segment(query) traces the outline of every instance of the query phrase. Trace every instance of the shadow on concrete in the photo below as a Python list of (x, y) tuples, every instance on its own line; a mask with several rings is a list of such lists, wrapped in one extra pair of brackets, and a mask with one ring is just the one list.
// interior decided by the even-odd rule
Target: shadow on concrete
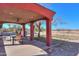
[(15, 45), (11, 44), (6, 44), (3, 46), (11, 46), (20, 45), (24, 45), (22, 44), (13, 44)]
[[(75, 56), (79, 54), (79, 43), (74, 42), (70, 42), (62, 40), (52, 39), (53, 50), (52, 55), (57, 56)], [(78, 41), (79, 41), (79, 40), (78, 39)]]
[[(79, 55), (79, 43), (73, 42), (63, 41), (65, 40), (52, 39), (51, 50), (53, 51), (49, 52), (48, 51), (44, 49), (48, 54), (50, 56), (75, 56)], [(43, 37), (40, 38), (42, 39), (34, 39), (40, 41), (45, 42), (45, 38)], [(40, 54), (39, 56), (41, 56)], [(79, 40), (78, 39), (78, 41), (79, 41)], [(36, 44), (36, 46), (37, 46), (37, 45)], [(38, 45), (38, 47), (39, 47), (39, 46)], [(41, 47), (40, 46), (40, 48), (41, 48)]]
[(6, 56), (5, 48), (3, 40), (0, 38), (0, 56)]

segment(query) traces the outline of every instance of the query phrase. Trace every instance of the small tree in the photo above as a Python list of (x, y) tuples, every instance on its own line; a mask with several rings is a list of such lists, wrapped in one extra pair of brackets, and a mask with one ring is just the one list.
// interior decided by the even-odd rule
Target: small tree
[(60, 29), (58, 27), (61, 23), (61, 25), (65, 24), (69, 24), (61, 19), (63, 18), (58, 18), (60, 17), (56, 18), (52, 21), (53, 26), (55, 26), (56, 30)]
[(41, 26), (44, 21), (40, 20), (42, 21), (38, 21), (35, 23), (35, 27), (38, 32), (38, 37), (40, 37), (40, 33), (41, 31), (45, 31), (45, 29)]
[[(61, 19), (63, 18), (55, 18), (52, 22), (53, 26), (55, 26), (56, 30), (58, 31), (62, 30), (59, 28), (58, 27), (60, 24), (62, 25), (65, 24), (69, 24)], [(64, 34), (63, 32), (63, 36), (64, 38)], [(63, 29), (65, 28), (61, 28)]]
[(37, 21), (36, 24), (37, 29), (38, 27), (38, 37), (40, 37), (40, 33), (41, 29), (40, 26), (41, 28), (41, 21)]

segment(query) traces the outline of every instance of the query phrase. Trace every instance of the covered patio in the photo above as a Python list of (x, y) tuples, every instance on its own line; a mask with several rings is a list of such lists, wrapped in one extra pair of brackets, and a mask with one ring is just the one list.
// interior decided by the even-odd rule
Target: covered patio
[(33, 41), (34, 35), (34, 22), (42, 20), (45, 20), (46, 22), (46, 46), (50, 46), (51, 44), (51, 22), (53, 19), (52, 18), (55, 14), (55, 12), (48, 9), (38, 4), (34, 3), (0, 3), (0, 24), (7, 23), (12, 23), (21, 24), (22, 26), (22, 36), (25, 37), (25, 24), (31, 23), (30, 24), (30, 41)]
[[(0, 3), (0, 24), (7, 23), (13, 23), (22, 25), (22, 29), (21, 27), (22, 31), (21, 29), (22, 34), (19, 34), (23, 36), (21, 37), (24, 37), (23, 42), (25, 44), (20, 44), (20, 42), (15, 40), (15, 45), (12, 44), (12, 41), (4, 40), (6, 38), (2, 36), (0, 36), (0, 56), (78, 56), (79, 54), (79, 40), (76, 40), (76, 39), (74, 36), (75, 40), (71, 40), (62, 38), (54, 38), (54, 33), (52, 32), (51, 31), (51, 21), (53, 21), (53, 17), (55, 14), (55, 12), (48, 9), (38, 4), (32, 3)], [(40, 21), (42, 20), (46, 21), (46, 35), (45, 37), (41, 37), (41, 40), (37, 41), (39, 40), (35, 40), (34, 36), (35, 32), (34, 34), (34, 28), (35, 28), (34, 24), (36, 21)], [(30, 38), (28, 38), (28, 34), (26, 37), (25, 33), (26, 31), (25, 24), (30, 24)], [(39, 32), (39, 38), (40, 36), (41, 32), (40, 34)], [(53, 36), (53, 40), (52, 37), (52, 35)], [(42, 42), (40, 41), (43, 40)], [(51, 34), (53, 33), (53, 35)], [(62, 34), (61, 32), (60, 34)], [(40, 27), (39, 28), (40, 30)], [(7, 38), (8, 40), (8, 37)]]

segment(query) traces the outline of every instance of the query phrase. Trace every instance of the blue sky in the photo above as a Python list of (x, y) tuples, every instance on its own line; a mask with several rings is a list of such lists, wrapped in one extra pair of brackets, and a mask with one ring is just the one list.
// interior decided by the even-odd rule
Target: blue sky
[[(79, 29), (79, 25), (78, 27), (79, 23), (79, 4), (75, 3), (54, 3), (50, 4), (46, 3), (43, 3), (39, 4), (51, 10), (56, 12), (55, 17), (54, 15), (54, 20), (58, 20), (58, 24), (57, 22), (58, 25), (56, 26), (52, 24), (52, 29), (57, 29), (55, 28), (64, 29)], [(65, 24), (60, 24), (59, 20), (60, 18), (62, 22), (65, 22)], [(43, 27), (45, 28), (45, 26), (46, 28), (45, 23), (43, 23), (42, 26)], [(3, 27), (8, 27), (7, 24), (4, 24)], [(26, 29), (27, 28), (30, 26), (26, 25)]]
[(68, 3), (70, 4), (66, 3), (55, 3), (51, 4), (40, 4), (51, 10), (52, 10), (56, 12), (56, 16), (55, 14), (54, 19), (59, 18), (61, 18), (63, 22), (66, 22), (68, 24), (58, 24), (57, 26), (53, 26), (52, 24), (52, 28), (56, 27), (55, 28), (57, 27), (61, 29), (79, 29), (79, 4), (73, 3)]

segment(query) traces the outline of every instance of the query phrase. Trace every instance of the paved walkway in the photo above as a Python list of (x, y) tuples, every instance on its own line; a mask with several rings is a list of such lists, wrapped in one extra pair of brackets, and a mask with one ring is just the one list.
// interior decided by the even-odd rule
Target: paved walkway
[(0, 55), (4, 55), (5, 57), (5, 55), (10, 56), (44, 56), (48, 55), (53, 56), (78, 56), (79, 54), (79, 40), (68, 40), (70, 41), (58, 40), (54, 39), (52, 44), (51, 48), (50, 52), (51, 50), (51, 53), (47, 51), (47, 47), (46, 47), (45, 43), (38, 41), (35, 40), (31, 41), (25, 38), (23, 41), (24, 41), (24, 44), (22, 45), (18, 42), (16, 40), (15, 45), (12, 45), (11, 41), (7, 41), (2, 39), (0, 39)]

